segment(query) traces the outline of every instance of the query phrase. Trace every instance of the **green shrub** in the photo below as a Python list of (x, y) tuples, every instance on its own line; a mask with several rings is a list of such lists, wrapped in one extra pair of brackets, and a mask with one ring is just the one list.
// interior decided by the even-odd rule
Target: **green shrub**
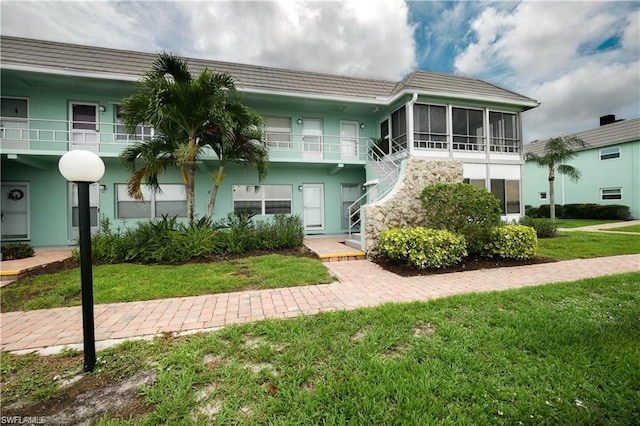
[(534, 207), (530, 205), (525, 205), (525, 216), (527, 216), (533, 218), (539, 218), (539, 211), (538, 207)]
[(258, 222), (255, 227), (255, 236), (256, 248), (260, 250), (272, 250), (290, 248), (296, 248), (302, 246), (304, 235), (302, 220), (299, 216), (293, 215), (275, 214), (272, 221)]
[(506, 225), (494, 228), (492, 241), (486, 246), (484, 251), (487, 256), (497, 256), (501, 258), (512, 259), (529, 259), (534, 257), (537, 250), (537, 241), (536, 232), (532, 227), (521, 225)]
[[(631, 214), (628, 206), (615, 204), (607, 205), (601, 205), (593, 203), (583, 203), (579, 204), (572, 204), (560, 205), (556, 204), (556, 218), (577, 219), (615, 220), (627, 220), (631, 219)], [(550, 218), (550, 209), (548, 203), (537, 208), (537, 214), (533, 214), (533, 210), (530, 211), (532, 214), (527, 213), (528, 216), (537, 217)]]
[(499, 200), (495, 196), (485, 189), (472, 185), (461, 183), (450, 184), (440, 183), (425, 187), (420, 196), (425, 214), (426, 226), (437, 229), (444, 229), (461, 234), (466, 238), (468, 254), (475, 254), (480, 253), (483, 247), (490, 241), (492, 229), (500, 224), (502, 211)]
[(11, 242), (4, 244), (1, 248), (2, 260), (8, 260), (21, 259), (35, 256), (34, 255), (34, 249), (30, 244), (22, 242)]
[(532, 228), (536, 231), (537, 238), (549, 238), (557, 236), (557, 224), (549, 219), (543, 218), (534, 218), (526, 216), (519, 221), (520, 225), (528, 226)]
[(247, 252), (256, 249), (255, 227), (252, 218), (256, 215), (247, 210), (230, 213), (228, 214), (225, 225), (227, 229), (225, 234), (226, 252), (233, 254), (237, 254)]
[[(544, 218), (550, 218), (550, 205), (548, 204), (544, 204), (538, 207), (538, 213), (537, 217)], [(555, 208), (556, 218), (560, 218), (564, 216), (563, 215), (564, 210), (563, 205), (557, 204), (555, 204)]]
[(467, 255), (465, 238), (461, 235), (445, 230), (438, 230), (420, 227), (412, 228), (396, 228), (381, 232), (379, 246), (381, 253), (392, 259), (419, 269), (434, 268), (441, 268), (457, 264)]

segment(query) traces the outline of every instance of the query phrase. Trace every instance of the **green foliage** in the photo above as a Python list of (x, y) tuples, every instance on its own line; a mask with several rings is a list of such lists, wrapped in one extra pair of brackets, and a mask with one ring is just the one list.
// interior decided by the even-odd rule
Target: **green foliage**
[(485, 247), (485, 252), (487, 256), (497, 256), (501, 258), (512, 259), (529, 259), (535, 256), (537, 249), (537, 241), (536, 232), (532, 227), (521, 225), (506, 225), (494, 228), (492, 241)]
[[(615, 220), (627, 220), (631, 219), (631, 214), (628, 206), (615, 204), (607, 205), (601, 205), (593, 203), (584, 203), (580, 204), (576, 204), (556, 205), (556, 218), (573, 219)], [(527, 214), (533, 217), (550, 218), (550, 207), (547, 203), (536, 208), (531, 208)]]
[(519, 224), (533, 228), (536, 232), (537, 238), (546, 238), (555, 237), (557, 234), (557, 223), (549, 219), (541, 218), (535, 218), (526, 216), (520, 220)]
[(273, 250), (300, 247), (303, 242), (304, 232), (301, 217), (294, 215), (276, 214), (270, 221), (253, 221), (254, 214), (244, 211), (229, 214), (226, 220), (227, 231), (225, 235), (226, 239), (226, 252), (231, 253), (242, 253), (257, 250)]
[(34, 249), (30, 244), (22, 242), (10, 242), (2, 245), (1, 248), (2, 260), (22, 259), (34, 256)]
[(256, 215), (247, 210), (245, 211), (241, 211), (229, 213), (226, 220), (226, 225), (227, 231), (225, 236), (226, 240), (226, 252), (233, 254), (237, 254), (247, 252), (252, 250), (255, 244), (254, 240), (255, 228), (252, 218)]
[(483, 247), (490, 241), (492, 228), (499, 225), (501, 220), (501, 209), (499, 200), (492, 194), (484, 188), (462, 183), (439, 183), (424, 188), (420, 196), (425, 216), (426, 224), (430, 227), (437, 229), (444, 229), (461, 234), (466, 238), (468, 254), (475, 254), (480, 253)]
[(437, 230), (421, 227), (413, 228), (396, 228), (381, 232), (379, 246), (382, 253), (390, 258), (419, 269), (434, 268), (441, 268), (458, 264), (467, 254), (465, 237), (446, 230)]

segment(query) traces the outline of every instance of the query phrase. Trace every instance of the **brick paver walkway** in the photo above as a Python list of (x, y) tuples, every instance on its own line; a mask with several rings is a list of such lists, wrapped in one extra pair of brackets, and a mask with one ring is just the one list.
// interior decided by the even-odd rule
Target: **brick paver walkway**
[[(590, 259), (564, 261), (554, 263), (403, 278), (384, 270), (375, 264), (365, 260), (331, 263), (325, 265), (342, 281), (331, 284), (158, 300), (153, 301), (95, 305), (96, 340), (98, 348), (113, 344), (119, 339), (149, 336), (164, 332), (186, 332), (215, 329), (227, 324), (248, 322), (269, 318), (286, 318), (323, 312), (374, 306), (389, 302), (423, 301), (454, 294), (508, 289), (640, 270), (640, 254)], [(81, 307), (73, 307), (23, 312), (0, 313), (1, 340), (0, 351), (21, 351), (49, 347), (44, 352), (54, 352), (63, 345), (77, 345), (82, 343)]]

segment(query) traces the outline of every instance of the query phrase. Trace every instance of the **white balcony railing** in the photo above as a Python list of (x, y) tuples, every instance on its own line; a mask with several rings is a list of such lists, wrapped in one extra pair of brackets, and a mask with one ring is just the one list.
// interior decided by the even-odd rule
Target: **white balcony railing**
[[(100, 123), (59, 120), (23, 119), (0, 117), (0, 149), (5, 153), (61, 153), (76, 149), (86, 149), (101, 154), (116, 156), (129, 145), (154, 135), (152, 127), (139, 125), (135, 135), (127, 135), (121, 123)], [(367, 149), (370, 138), (360, 137), (345, 137), (324, 134), (311, 136), (291, 133), (286, 141), (264, 142), (269, 149), (271, 161), (333, 162), (360, 163), (364, 164), (367, 159)], [(215, 158), (215, 153), (210, 149), (205, 149), (204, 158)]]

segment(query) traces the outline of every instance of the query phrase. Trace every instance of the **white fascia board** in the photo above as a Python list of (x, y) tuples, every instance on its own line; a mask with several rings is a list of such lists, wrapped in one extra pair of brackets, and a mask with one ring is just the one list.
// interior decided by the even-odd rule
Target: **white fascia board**
[(67, 69), (34, 66), (29, 65), (1, 63), (0, 69), (12, 70), (30, 72), (66, 76), (83, 77), (87, 78), (134, 82), (139, 80), (143, 76), (138, 76), (127, 74), (123, 74), (105, 73)]
[(387, 105), (406, 95), (410, 95), (413, 96), (416, 92), (418, 95), (433, 96), (470, 100), (489, 102), (516, 105), (531, 108), (539, 106), (540, 102), (532, 100), (533, 101), (520, 101), (489, 96), (468, 95), (455, 92), (441, 92), (427, 91), (418, 89), (408, 90), (410, 89), (405, 89), (395, 94), (392, 98), (388, 98)]

